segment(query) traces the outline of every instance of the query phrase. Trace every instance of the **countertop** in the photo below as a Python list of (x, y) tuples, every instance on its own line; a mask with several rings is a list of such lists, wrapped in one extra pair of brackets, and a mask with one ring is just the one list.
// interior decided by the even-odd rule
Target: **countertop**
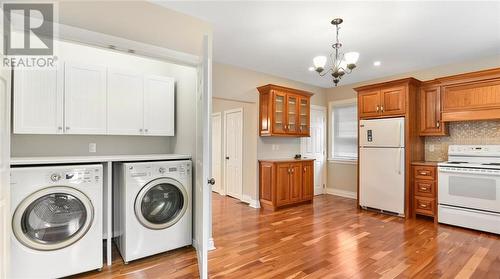
[(289, 158), (279, 158), (277, 159), (260, 159), (259, 162), (296, 162), (309, 161), (313, 161), (316, 159), (312, 158), (303, 158), (299, 159)]
[(108, 162), (118, 162), (141, 161), (148, 161), (171, 160), (178, 160), (191, 159), (191, 155), (179, 154), (146, 154), (144, 155), (113, 155), (91, 156), (59, 156), (37, 157), (12, 157), (10, 161), (10, 165), (31, 165), (54, 164), (62, 164), (85, 163)]
[(414, 161), (410, 164), (415, 165), (432, 166), (437, 166), (438, 163), (442, 163), (439, 161)]

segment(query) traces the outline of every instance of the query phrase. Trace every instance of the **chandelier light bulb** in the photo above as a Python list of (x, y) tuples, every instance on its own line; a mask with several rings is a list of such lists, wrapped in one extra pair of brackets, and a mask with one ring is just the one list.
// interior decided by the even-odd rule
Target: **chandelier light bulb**
[(325, 56), (317, 56), (313, 58), (313, 63), (315, 68), (318, 69), (324, 69), (325, 66), (327, 61), (327, 57)]
[(349, 52), (345, 53), (344, 58), (348, 65), (349, 64), (356, 64), (359, 58), (359, 54), (360, 53), (352, 51), (354, 52)]

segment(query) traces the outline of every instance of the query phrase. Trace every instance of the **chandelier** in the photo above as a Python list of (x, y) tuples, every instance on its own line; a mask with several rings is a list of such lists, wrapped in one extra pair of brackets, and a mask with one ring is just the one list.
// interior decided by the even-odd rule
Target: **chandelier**
[(313, 58), (313, 65), (315, 66), (310, 69), (317, 71), (320, 76), (324, 76), (330, 72), (333, 79), (333, 83), (337, 86), (341, 78), (347, 73), (349, 75), (356, 66), (356, 63), (359, 57), (359, 52), (351, 52), (343, 53), (339, 51), (342, 45), (339, 41), (339, 25), (344, 21), (340, 18), (336, 18), (331, 21), (331, 24), (335, 26), (336, 30), (336, 42), (332, 46), (334, 52), (330, 54), (331, 63), (327, 70), (325, 67), (327, 63), (327, 56), (317, 56)]

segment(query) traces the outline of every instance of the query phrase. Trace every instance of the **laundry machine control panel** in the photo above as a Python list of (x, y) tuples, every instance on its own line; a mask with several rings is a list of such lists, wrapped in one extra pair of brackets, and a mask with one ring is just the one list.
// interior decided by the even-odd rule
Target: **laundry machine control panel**
[(74, 169), (66, 169), (61, 171), (55, 172), (49, 172), (49, 181), (53, 183), (62, 183), (60, 182), (69, 183), (74, 183), (78, 184), (83, 183), (88, 183), (99, 182), (101, 179), (101, 173), (99, 169), (87, 168), (78, 168)]

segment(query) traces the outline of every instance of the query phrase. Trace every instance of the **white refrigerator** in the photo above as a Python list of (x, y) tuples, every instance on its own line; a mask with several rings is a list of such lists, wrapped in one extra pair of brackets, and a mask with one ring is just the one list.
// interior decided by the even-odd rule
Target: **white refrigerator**
[(384, 212), (396, 214), (404, 217), (405, 191), (405, 118), (388, 118), (386, 119), (362, 120), (359, 123), (359, 143), (360, 147), (359, 162), (360, 181), (359, 190), (359, 202), (362, 207), (377, 209)]

